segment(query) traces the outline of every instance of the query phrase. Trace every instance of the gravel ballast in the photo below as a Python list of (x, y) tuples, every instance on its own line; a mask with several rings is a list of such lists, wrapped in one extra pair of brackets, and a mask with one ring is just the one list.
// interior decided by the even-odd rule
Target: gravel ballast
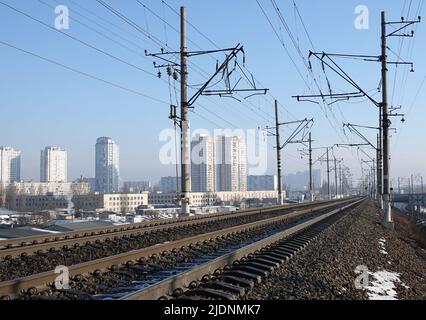
[(385, 229), (380, 223), (382, 216), (374, 202), (370, 201), (360, 205), (327, 229), (303, 251), (274, 272), (260, 284), (246, 294), (243, 299), (283, 300), (300, 299), (387, 299), (426, 299), (426, 244), (424, 236), (416, 226), (414, 220), (394, 210), (395, 230)]

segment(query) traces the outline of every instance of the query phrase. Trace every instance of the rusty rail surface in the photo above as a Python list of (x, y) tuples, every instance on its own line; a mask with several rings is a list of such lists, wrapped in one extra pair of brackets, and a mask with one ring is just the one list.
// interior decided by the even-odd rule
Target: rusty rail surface
[(129, 294), (119, 299), (122, 300), (151, 300), (172, 297), (175, 290), (185, 290), (191, 287), (191, 283), (199, 283), (206, 275), (210, 276), (214, 274), (216, 270), (221, 270), (226, 266), (231, 266), (234, 262), (246, 257), (253, 253), (258, 252), (262, 249), (276, 243), (281, 240), (323, 221), (328, 218), (336, 214), (360, 204), (365, 199), (361, 199), (327, 213), (320, 216), (301, 223), (295, 226), (256, 242), (224, 255), (185, 272), (171, 277), (151, 286)]
[[(148, 257), (157, 254), (199, 243), (231, 234), (239, 233), (259, 227), (276, 223), (277, 222), (302, 217), (307, 214), (333, 207), (337, 205), (349, 203), (354, 203), (354, 199), (347, 199), (342, 201), (321, 203), (320, 205), (316, 204), (316, 207), (293, 212), (283, 215), (250, 223), (219, 230), (194, 236), (171, 242), (163, 243), (137, 250), (133, 250), (128, 252), (70, 266), (69, 269), (69, 275), (71, 278), (77, 275), (82, 275), (97, 271), (108, 270), (111, 266), (124, 264), (130, 261), (136, 261), (141, 258)], [(51, 271), (45, 272), (0, 283), (0, 296), (14, 296), (25, 290), (33, 287), (39, 290), (44, 289), (53, 284), (58, 275)]]
[(240, 217), (283, 210), (283, 214), (287, 211), (296, 210), (300, 208), (313, 207), (323, 204), (333, 204), (343, 200), (334, 200), (332, 201), (324, 201), (284, 206), (276, 206), (265, 208), (259, 208), (246, 210), (235, 213), (227, 213), (185, 218), (177, 218), (152, 222), (145, 222), (128, 225), (93, 228), (55, 234), (51, 234), (32, 236), (0, 241), (0, 259), (9, 256), (13, 257), (18, 256), (23, 253), (30, 254), (47, 251), (53, 248), (59, 249), (65, 246), (81, 245), (91, 243), (97, 240), (102, 241), (116, 237), (121, 237), (127, 235), (145, 233), (179, 227), (214, 221), (218, 221), (230, 218), (234, 219)]

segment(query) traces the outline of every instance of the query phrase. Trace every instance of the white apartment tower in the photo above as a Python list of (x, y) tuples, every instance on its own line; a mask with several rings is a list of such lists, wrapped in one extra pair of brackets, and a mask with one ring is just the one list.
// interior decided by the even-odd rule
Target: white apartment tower
[(18, 181), (22, 178), (20, 176), (21, 168), (21, 151), (15, 150), (10, 147), (0, 147), (0, 182), (4, 183), (8, 183)]
[(113, 193), (119, 191), (119, 147), (111, 138), (107, 137), (101, 137), (97, 139), (96, 147), (95, 162), (95, 168), (96, 190), (101, 193)]
[(216, 191), (247, 191), (247, 163), (246, 146), (243, 138), (236, 136), (216, 136), (215, 139), (215, 157), (214, 155), (216, 166)]
[(40, 163), (40, 182), (67, 182), (67, 151), (57, 147), (46, 146), (44, 150), (41, 150)]
[(196, 135), (191, 142), (191, 192), (212, 192), (216, 191), (215, 155), (214, 140), (211, 136), (205, 135)]
[(246, 146), (243, 138), (236, 136), (220, 136), (196, 135), (191, 142), (191, 192), (198, 192), (243, 191), (247, 191), (247, 169)]

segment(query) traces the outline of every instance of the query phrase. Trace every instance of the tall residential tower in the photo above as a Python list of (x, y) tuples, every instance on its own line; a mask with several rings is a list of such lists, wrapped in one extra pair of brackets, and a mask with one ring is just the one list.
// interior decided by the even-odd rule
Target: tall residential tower
[(244, 139), (239, 136), (215, 136), (215, 152), (216, 174), (216, 191), (247, 191), (247, 164), (246, 145)]
[(191, 192), (212, 192), (216, 191), (215, 161), (214, 146), (214, 140), (211, 136), (205, 135), (196, 135), (191, 142)]
[(10, 147), (0, 147), (0, 182), (4, 183), (8, 183), (18, 181), (20, 181), (21, 177), (21, 151), (15, 150)]
[(230, 136), (218, 135), (214, 136), (198, 135), (193, 138), (191, 145), (191, 180), (192, 192), (219, 192), (228, 191), (232, 192), (239, 191), (247, 191), (247, 164), (246, 145), (244, 139), (239, 136)]
[(41, 149), (40, 164), (40, 182), (67, 182), (67, 151), (63, 150), (58, 147), (53, 147), (49, 146), (42, 150)]
[(119, 191), (119, 147), (111, 138), (107, 137), (101, 137), (97, 139), (96, 148), (95, 163), (95, 167), (96, 191), (103, 193), (111, 193)]

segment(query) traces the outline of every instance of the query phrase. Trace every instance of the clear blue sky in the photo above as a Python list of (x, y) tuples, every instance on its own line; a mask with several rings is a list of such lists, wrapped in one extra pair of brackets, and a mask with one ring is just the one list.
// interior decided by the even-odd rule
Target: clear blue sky
[[(97, 136), (111, 136), (121, 147), (121, 173), (123, 180), (157, 179), (161, 176), (174, 174), (174, 167), (159, 164), (159, 132), (172, 126), (168, 117), (169, 88), (165, 82), (95, 51), (0, 4), (0, 40), (85, 72), (167, 102), (161, 103), (112, 87), (104, 83), (79, 75), (0, 44), (0, 106), (1, 110), (0, 145), (10, 145), (22, 151), (22, 174), (24, 180), (39, 179), (39, 150), (48, 145), (67, 147), (69, 160), (69, 178), (74, 179), (81, 175), (88, 177), (94, 176), (94, 147)], [(188, 20), (220, 47), (231, 47), (239, 43), (244, 45), (246, 53), (246, 66), (253, 74), (286, 107), (282, 112), (282, 121), (314, 117), (313, 135), (316, 147), (348, 142), (340, 128), (343, 121), (373, 126), (377, 124), (377, 110), (372, 104), (361, 99), (333, 105), (327, 112), (328, 121), (318, 105), (307, 103), (298, 103), (290, 96), (309, 92), (255, 0), (181, 1), (167, 0), (168, 4), (177, 10), (181, 4), (187, 7)], [(426, 174), (425, 124), (426, 112), (423, 105), (426, 87), (419, 88), (426, 75), (426, 63), (423, 57), (426, 50), (426, 25), (419, 25), (414, 39), (390, 38), (389, 47), (403, 58), (415, 62), (415, 73), (408, 73), (408, 67), (399, 66), (394, 90), (395, 67), (389, 67), (389, 98), (394, 105), (402, 105), (407, 121), (402, 127), (398, 118), (393, 119), (399, 132), (392, 136), (392, 175), (407, 176), (412, 173)], [(422, 0), (366, 0), (361, 3), (369, 7), (369, 30), (358, 30), (354, 27), (355, 9), (359, 1), (324, 0), (320, 1), (295, 0), (316, 51), (380, 55), (380, 10), (386, 10), (389, 19), (398, 20), (402, 14), (414, 20)], [(94, 0), (61, 0), (70, 10), (70, 29), (64, 31), (77, 38), (152, 73), (156, 73), (151, 59), (144, 57), (143, 50), (158, 51), (159, 46), (109, 12)], [(231, 99), (201, 97), (191, 118), (191, 129), (204, 128), (211, 130), (218, 128), (255, 128), (272, 125), (273, 101), (270, 96), (253, 98), (243, 104)], [(104, 0), (174, 50), (178, 49), (178, 33), (134, 0)], [(338, 60), (342, 67), (367, 91), (378, 87), (380, 75), (379, 63)], [(56, 0), (0, 0), (50, 25), (54, 26)], [(305, 57), (312, 47), (296, 14), (292, 1), (275, 0)], [(269, 0), (259, 0), (302, 74), (307, 78), (307, 71)], [(206, 56), (193, 58), (190, 70), (190, 84), (198, 84), (206, 78), (197, 73), (200, 68), (211, 74), (215, 67), (215, 58), (222, 59), (224, 54), (214, 57)], [(160, 1), (140, 0), (150, 9), (176, 29), (179, 25), (179, 17)], [(284, 150), (285, 173), (307, 169), (306, 159), (301, 160), (295, 145)], [(189, 50), (216, 48), (192, 28), (188, 26)], [(343, 157), (356, 175), (360, 169), (356, 151), (336, 150), (336, 156)], [(327, 71), (335, 92), (354, 89)], [(326, 84), (320, 64), (314, 64), (314, 71), (326, 93)], [(275, 173), (274, 150), (269, 146), (268, 172)], [(111, 38), (115, 43), (79, 23), (79, 21)], [(368, 130), (364, 132), (373, 142), (376, 133)], [(359, 142), (354, 136), (347, 134), (350, 142)], [(286, 128), (282, 134), (288, 134), (290, 129)], [(390, 52), (390, 60), (397, 60)], [(308, 77), (307, 82), (315, 88)]]

